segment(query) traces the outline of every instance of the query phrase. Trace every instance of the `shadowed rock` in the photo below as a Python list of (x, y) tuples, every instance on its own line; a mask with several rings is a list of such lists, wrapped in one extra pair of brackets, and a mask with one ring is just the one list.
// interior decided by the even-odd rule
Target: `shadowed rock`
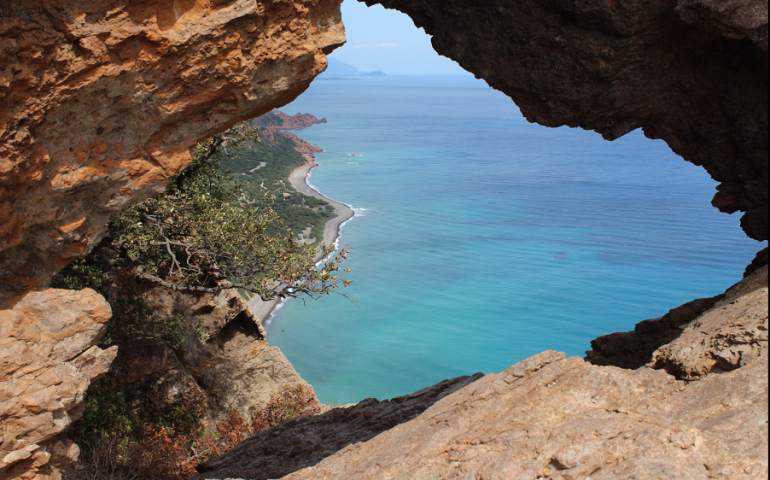
[[(633, 331), (615, 333), (599, 337), (591, 342), (592, 350), (586, 352), (586, 360), (595, 365), (609, 365), (631, 369), (635, 369), (651, 363), (655, 369), (662, 368), (678, 378), (690, 380), (715, 369), (731, 370), (757, 355), (756, 349), (760, 347), (760, 339), (767, 340), (767, 334), (762, 331), (762, 308), (752, 313), (740, 310), (742, 304), (758, 305), (751, 296), (762, 295), (762, 287), (767, 285), (767, 268), (766, 264), (732, 287), (724, 294), (709, 298), (695, 300), (672, 310), (659, 319), (645, 320), (636, 325)], [(722, 347), (730, 343), (733, 353), (728, 354), (719, 346), (711, 346), (705, 339), (718, 335), (708, 327), (704, 330), (696, 327), (714, 323), (720, 337), (732, 340), (718, 342)], [(745, 319), (746, 323), (737, 323), (724, 327), (721, 320), (728, 309), (733, 314)], [(698, 366), (683, 366), (683, 359), (676, 359), (684, 349), (693, 360), (684, 363), (698, 362)], [(700, 317), (699, 323), (692, 321)], [(725, 312), (713, 313), (720, 309)]]
[(720, 184), (712, 204), (725, 213), (746, 212), (740, 224), (749, 237), (759, 240), (768, 239), (768, 90), (767, 85), (768, 9), (766, 0), (736, 0), (727, 2), (707, 0), (606, 1), (600, 0), (570, 1), (564, 0), (359, 0), (370, 6), (376, 4), (404, 12), (431, 36), (434, 49), (512, 98), (527, 120), (551, 127), (564, 125), (594, 130), (610, 141), (640, 127), (648, 138), (663, 139), (682, 158), (704, 168)]
[(682, 326), (688, 323), (710, 308), (718, 301), (722, 299), (724, 295), (719, 295), (714, 297), (694, 300), (672, 310), (659, 319), (644, 320), (636, 325), (632, 332), (617, 332), (599, 337), (591, 341), (592, 350), (586, 352), (585, 360), (595, 365), (610, 365), (628, 369), (635, 369), (641, 367), (650, 362), (653, 353), (660, 347), (672, 341), (682, 333)]
[(336, 408), (318, 416), (305, 417), (284, 422), (247, 440), (226, 454), (199, 465), (198, 470), (205, 473), (193, 478), (197, 480), (208, 479), (221, 479), (236, 476), (257, 480), (276, 478), (315, 464), (348, 446), (369, 440), (384, 431), (415, 418), (439, 400), (483, 377), (480, 372), (471, 377), (465, 376), (444, 381), (410, 395), (381, 401), (371, 398), (352, 406)]

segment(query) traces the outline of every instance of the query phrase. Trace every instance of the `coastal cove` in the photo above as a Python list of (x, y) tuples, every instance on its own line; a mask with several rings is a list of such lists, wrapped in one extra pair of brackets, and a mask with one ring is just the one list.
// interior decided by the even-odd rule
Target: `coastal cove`
[(318, 79), (306, 94), (284, 109), (328, 117), (329, 123), (302, 130), (302, 138), (325, 149), (317, 154), (311, 184), (328, 197), (353, 206), (358, 214), (343, 231), (340, 246), (352, 248), (347, 264), (354, 284), (343, 292), (358, 303), (333, 295), (316, 302), (288, 301), (267, 328), (269, 343), (281, 348), (303, 378), (313, 385), (322, 402), (344, 404), (370, 397), (387, 398), (412, 392), (442, 379), (477, 372), (493, 373), (540, 351), (551, 348), (580, 356), (599, 335), (630, 329), (640, 320), (658, 317), (690, 299), (717, 294), (740, 279), (743, 269), (763, 245), (740, 234), (737, 216), (723, 215), (708, 205), (715, 185), (702, 170), (681, 160), (664, 145), (633, 132), (614, 142), (605, 142), (595, 133), (565, 128), (549, 129), (527, 123), (508, 98), (469, 77), (387, 77), (360, 79)]

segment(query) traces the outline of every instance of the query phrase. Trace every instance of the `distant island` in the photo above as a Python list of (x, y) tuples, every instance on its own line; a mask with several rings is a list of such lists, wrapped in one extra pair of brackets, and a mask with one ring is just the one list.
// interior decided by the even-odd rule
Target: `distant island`
[(385, 76), (386, 74), (379, 70), (371, 72), (362, 72), (353, 66), (334, 58), (328, 58), (328, 68), (320, 75), (323, 76)]

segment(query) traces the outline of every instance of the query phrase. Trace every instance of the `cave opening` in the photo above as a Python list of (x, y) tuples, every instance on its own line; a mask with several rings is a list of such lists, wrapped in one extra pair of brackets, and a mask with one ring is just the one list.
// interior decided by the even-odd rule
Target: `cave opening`
[[(292, 301), (278, 311), (267, 330), (270, 343), (279, 346), (325, 402), (345, 403), (369, 396), (385, 398), (408, 393), (446, 378), (477, 371), (494, 372), (549, 347), (582, 357), (594, 338), (616, 331), (631, 330), (638, 321), (661, 317), (669, 310), (695, 298), (715, 296), (740, 279), (745, 267), (766, 244), (746, 238), (739, 225), (739, 215), (726, 216), (709, 205), (717, 186), (704, 169), (683, 161), (662, 140), (649, 140), (638, 128), (609, 143), (594, 132), (564, 126), (553, 129), (527, 122), (510, 98), (469, 75), (437, 63), (430, 66), (448, 75), (407, 75), (391, 59), (421, 57), (396, 36), (400, 28), (415, 29), (411, 19), (396, 12), (347, 1), (342, 5), (349, 43), (331, 55), (330, 70), (284, 110), (324, 116), (330, 121), (295, 133), (323, 149), (308, 182), (329, 198), (351, 205), (358, 215), (343, 230), (339, 244), (353, 248), (348, 262), (355, 282), (349, 289), (359, 308), (335, 297), (306, 305)], [(421, 31), (414, 50), (421, 50), (429, 40)], [(383, 71), (385, 76), (360, 76), (360, 72)], [(339, 60), (354, 70), (340, 70)]]

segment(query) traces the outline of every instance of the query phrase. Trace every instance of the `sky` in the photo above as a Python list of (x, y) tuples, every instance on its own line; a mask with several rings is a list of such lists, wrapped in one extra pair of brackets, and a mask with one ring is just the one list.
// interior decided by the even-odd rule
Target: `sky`
[(347, 43), (333, 52), (330, 56), (355, 67), (364, 72), (380, 70), (389, 75), (469, 75), (453, 61), (438, 55), (433, 49), (430, 43), (430, 37), (422, 29), (418, 29), (407, 15), (394, 10), (387, 10), (378, 4), (370, 8), (356, 0), (344, 0), (342, 7), (342, 18), (346, 29)]

